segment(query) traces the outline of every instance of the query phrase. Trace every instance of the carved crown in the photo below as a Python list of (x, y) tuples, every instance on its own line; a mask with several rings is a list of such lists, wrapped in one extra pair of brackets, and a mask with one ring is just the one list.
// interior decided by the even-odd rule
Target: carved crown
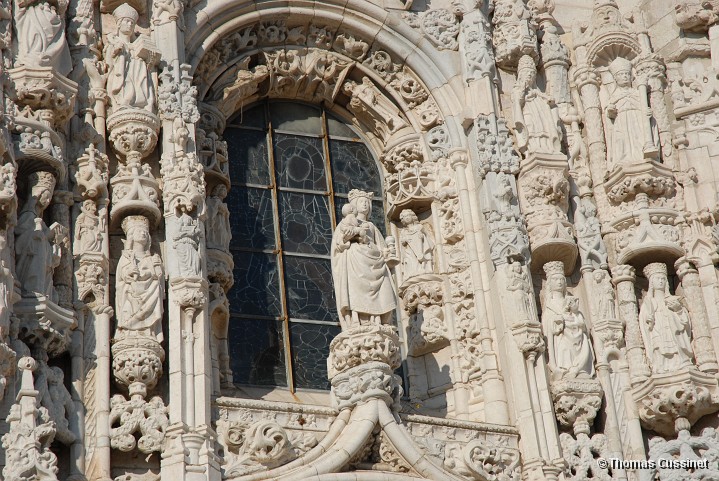
[(551, 261), (544, 264), (543, 268), (548, 278), (554, 275), (559, 275), (564, 276), (564, 265), (562, 261)]
[(149, 229), (149, 222), (147, 218), (143, 216), (139, 215), (131, 215), (122, 220), (122, 227), (123, 231), (127, 234), (131, 230), (138, 227), (142, 227), (145, 229)]
[(353, 189), (349, 192), (348, 197), (349, 201), (351, 202), (356, 199), (364, 197), (370, 199), (371, 199), (372, 195), (371, 193), (359, 190), (360, 189)]
[(645, 267), (643, 271), (647, 279), (654, 275), (659, 274), (664, 275), (662, 276), (667, 276), (667, 268), (666, 264), (662, 263), (650, 263)]

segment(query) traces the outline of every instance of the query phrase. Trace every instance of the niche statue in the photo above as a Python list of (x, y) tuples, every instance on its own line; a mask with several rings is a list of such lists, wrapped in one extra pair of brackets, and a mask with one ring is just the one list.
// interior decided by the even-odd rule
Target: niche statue
[(371, 194), (354, 188), (349, 194), (349, 204), (343, 207), (343, 218), (335, 230), (332, 241), (331, 258), (336, 300), (341, 325), (344, 330), (361, 325), (388, 323), (397, 305), (395, 291), (386, 259), (394, 254), (387, 247), (381, 233), (373, 223), (368, 220), (371, 213)]
[(418, 275), (432, 273), (433, 269), (433, 258), (434, 242), (429, 234), (419, 221), (416, 214), (410, 209), (404, 209), (400, 214), (400, 220), (405, 228), (400, 231), (400, 242), (402, 246), (402, 265), (404, 277), (407, 278)]
[(667, 276), (667, 266), (663, 263), (651, 263), (646, 266), (644, 270), (645, 275), (649, 281), (649, 288), (643, 300), (639, 314), (640, 325), (647, 355), (650, 362), (653, 374), (661, 373), (674, 372), (683, 368), (692, 366), (693, 353), (691, 346), (691, 331), (689, 314), (682, 297), (670, 294)]
[(137, 108), (153, 112), (155, 107), (156, 93), (151, 72), (155, 65), (159, 60), (160, 54), (153, 42), (147, 36), (141, 35), (135, 38), (135, 27), (139, 17), (138, 12), (128, 4), (121, 4), (113, 13), (118, 25), (117, 33), (108, 35), (105, 58), (109, 68), (107, 84), (107, 90), (112, 102), (112, 106), (115, 111), (126, 108)]
[(568, 294), (562, 261), (553, 261), (545, 264), (544, 269), (547, 276), (547, 284), (542, 316), (542, 320), (548, 343), (549, 366), (554, 377), (561, 378), (594, 377), (594, 354), (588, 334), (585, 318), (579, 310), (578, 298)]
[(22, 289), (23, 295), (33, 293), (49, 297), (52, 301), (57, 301), (53, 283), (54, 269), (60, 265), (62, 244), (67, 244), (67, 229), (56, 222), (49, 229), (43, 219), (43, 213), (51, 202), (55, 185), (55, 178), (50, 172), (34, 172), (28, 176), (28, 197), (18, 217), (18, 221), (15, 231), (16, 270)]
[(126, 217), (121, 224), (126, 236), (122, 255), (118, 262), (116, 276), (117, 339), (135, 335), (153, 337), (160, 343), (163, 339), (162, 324), (164, 289), (164, 281), (161, 257), (150, 252), (151, 242), (148, 219), (143, 216), (136, 215)]
[(17, 36), (17, 49), (16, 66), (24, 65), (31, 68), (46, 67), (53, 67), (58, 74), (67, 75), (72, 69), (72, 61), (65, 35), (65, 17), (68, 5), (68, 0), (15, 0), (14, 11), (14, 20)]

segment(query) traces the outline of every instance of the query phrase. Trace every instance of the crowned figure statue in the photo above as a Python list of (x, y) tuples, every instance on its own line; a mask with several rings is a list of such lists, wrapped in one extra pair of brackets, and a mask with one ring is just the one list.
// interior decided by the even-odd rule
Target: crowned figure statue
[(684, 300), (681, 296), (671, 295), (669, 289), (666, 263), (652, 263), (645, 266), (644, 273), (649, 282), (649, 288), (642, 302), (639, 314), (640, 326), (648, 359), (653, 373), (657, 374), (674, 372), (684, 368), (693, 366), (693, 353), (691, 345), (691, 329), (689, 313)]
[(573, 378), (580, 377), (589, 378), (595, 376), (594, 363), (594, 354), (588, 334), (585, 318), (579, 309), (578, 298), (567, 293), (566, 279), (564, 275), (564, 267), (562, 261), (553, 261), (545, 264), (544, 268), (547, 279), (545, 298), (542, 315), (542, 321), (548, 345), (549, 366), (554, 376), (558, 378), (567, 376)]
[(123, 252), (118, 262), (116, 273), (116, 293), (117, 339), (135, 335), (154, 337), (159, 343), (163, 341), (162, 326), (164, 287), (164, 279), (162, 261), (159, 255), (151, 253), (151, 239), (149, 231), (149, 221), (145, 216), (131, 215), (122, 220), (122, 228), (126, 235)]
[(361, 325), (378, 324), (387, 324), (397, 305), (395, 290), (387, 261), (391, 254), (380, 231), (369, 219), (372, 206), (370, 193), (354, 189), (349, 192), (349, 204), (343, 207), (343, 220), (337, 224), (332, 240), (331, 259), (337, 307), (341, 325), (344, 330)]

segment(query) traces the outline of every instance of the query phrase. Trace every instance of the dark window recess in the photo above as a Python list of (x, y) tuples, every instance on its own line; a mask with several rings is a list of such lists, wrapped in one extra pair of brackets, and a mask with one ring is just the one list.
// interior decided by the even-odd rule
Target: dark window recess
[(354, 188), (372, 192), (374, 196), (372, 221), (385, 233), (386, 228), (380, 175), (373, 155), (352, 128), (344, 122), (315, 107), (288, 102), (265, 102), (243, 112), (228, 124), (224, 137), (227, 142), (232, 187), (226, 200), (229, 209), (232, 233), (231, 249), (234, 260), (234, 284), (228, 293), (230, 305), (229, 348), (234, 382), (243, 385), (287, 387), (291, 389), (329, 389), (326, 367), (330, 341), (340, 332), (336, 310), (330, 258), (331, 238), (349, 191)]

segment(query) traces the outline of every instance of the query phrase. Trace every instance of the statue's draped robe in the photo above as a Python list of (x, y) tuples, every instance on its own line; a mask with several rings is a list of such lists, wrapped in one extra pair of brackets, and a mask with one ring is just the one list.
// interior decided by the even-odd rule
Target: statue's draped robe
[[(686, 309), (682, 309), (680, 313), (674, 312), (668, 308), (664, 299), (657, 299), (648, 294), (641, 307), (639, 315), (640, 325), (647, 355), (652, 365), (653, 372), (658, 373), (673, 372), (687, 366), (692, 365), (692, 350), (689, 329), (689, 318)], [(649, 328), (649, 319), (653, 319), (654, 324), (653, 329)]]
[(33, 292), (51, 297), (54, 291), (53, 282), (53, 268), (57, 265), (59, 260), (54, 256), (53, 247), (51, 243), (51, 231), (43, 221), (37, 217), (34, 211), (28, 209), (20, 213), (15, 231), (16, 271), (24, 292)]
[(116, 290), (117, 322), (118, 331), (139, 331), (154, 336), (160, 343), (162, 340), (162, 307), (164, 294), (161, 261), (159, 256), (148, 254), (142, 257), (133, 252), (125, 251), (119, 261), (116, 272), (117, 280)]
[(645, 135), (643, 131), (647, 116), (643, 114), (641, 101), (638, 92), (632, 88), (618, 87), (613, 93), (610, 100), (617, 110), (616, 118), (611, 121), (611, 136), (609, 150), (609, 162), (614, 165), (641, 162), (644, 157), (643, 151)]
[(339, 314), (344, 317), (353, 312), (361, 314), (380, 315), (393, 311), (396, 307), (396, 299), (389, 269), (384, 258), (383, 251), (385, 244), (381, 234), (374, 225), (365, 221), (361, 225), (368, 229), (367, 234), (361, 237), (360, 242), (350, 242), (348, 249), (341, 248), (346, 244), (346, 240), (341, 229), (336, 229), (332, 243), (332, 267), (336, 301)]
[(15, 24), (17, 35), (18, 51), (17, 60), (22, 64), (31, 67), (53, 67), (59, 74), (68, 75), (72, 67), (72, 61), (67, 43), (65, 39), (65, 26), (56, 6), (44, 1), (32, 2), (26, 1), (16, 1), (15, 10)]
[(155, 101), (155, 92), (146, 62), (133, 54), (134, 43), (130, 43), (115, 35), (108, 35), (108, 45), (104, 54), (109, 66), (107, 85), (107, 90), (112, 98), (112, 104), (114, 109), (128, 107), (138, 108), (152, 111)]
[(594, 357), (592, 347), (586, 332), (586, 326), (583, 316), (569, 312), (563, 318), (563, 329), (556, 337), (554, 344), (557, 366), (560, 370), (573, 371), (577, 373), (583, 373), (593, 377), (594, 373)]

